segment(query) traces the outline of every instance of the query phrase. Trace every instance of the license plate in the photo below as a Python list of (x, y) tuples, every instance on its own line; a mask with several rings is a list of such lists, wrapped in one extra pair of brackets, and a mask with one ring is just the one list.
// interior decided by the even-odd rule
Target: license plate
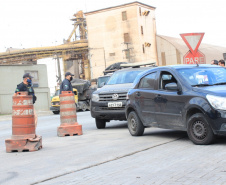
[(108, 107), (122, 107), (122, 102), (109, 102), (108, 105)]

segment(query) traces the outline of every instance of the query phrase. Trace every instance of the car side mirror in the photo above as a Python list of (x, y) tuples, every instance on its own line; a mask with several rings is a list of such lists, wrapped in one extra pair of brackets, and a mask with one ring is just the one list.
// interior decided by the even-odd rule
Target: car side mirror
[(167, 90), (171, 90), (176, 91), (178, 90), (178, 86), (177, 83), (169, 83), (165, 85), (165, 89)]

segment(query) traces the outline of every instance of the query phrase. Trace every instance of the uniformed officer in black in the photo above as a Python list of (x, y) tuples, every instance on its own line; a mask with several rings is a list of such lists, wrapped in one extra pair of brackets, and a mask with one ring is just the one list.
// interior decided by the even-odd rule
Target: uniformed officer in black
[(65, 78), (61, 84), (60, 87), (60, 93), (61, 95), (62, 91), (73, 91), (72, 85), (71, 84), (71, 80), (74, 78), (71, 76), (75, 76), (69, 72), (66, 72), (65, 74)]
[[(17, 87), (15, 91), (15, 92), (14, 96), (17, 92), (23, 91), (27, 91), (28, 93), (28, 95), (32, 95), (33, 97), (33, 104), (34, 104), (37, 98), (36, 98), (34, 90), (32, 86), (32, 78), (33, 78), (29, 73), (25, 73), (23, 76), (23, 82), (17, 85)], [(36, 128), (37, 126), (37, 115), (35, 109), (34, 109), (35, 125)]]
[(29, 73), (25, 73), (23, 76), (23, 82), (21, 82), (21, 83), (17, 85), (17, 87), (15, 91), (15, 93), (22, 91), (27, 91), (28, 93), (28, 95), (32, 95), (33, 97), (33, 104), (34, 104), (37, 98), (36, 98), (34, 90), (32, 86), (32, 78), (33, 78)]

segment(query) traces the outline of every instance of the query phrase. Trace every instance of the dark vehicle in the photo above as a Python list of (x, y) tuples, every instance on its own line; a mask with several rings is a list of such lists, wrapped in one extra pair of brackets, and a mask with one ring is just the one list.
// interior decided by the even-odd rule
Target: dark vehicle
[(111, 120), (126, 120), (125, 112), (126, 98), (128, 90), (132, 88), (133, 86), (133, 82), (137, 75), (142, 72), (151, 68), (144, 67), (140, 67), (142, 68), (128, 68), (119, 70), (113, 73), (113, 74), (109, 80), (106, 85), (94, 92), (93, 92), (91, 100), (91, 116), (96, 119), (96, 126), (98, 129), (105, 128), (107, 122)]
[(101, 88), (102, 87), (107, 83), (111, 76), (112, 75), (104, 75), (106, 76), (102, 76), (97, 79), (97, 88)]
[(155, 127), (187, 131), (189, 138), (193, 143), (203, 145), (212, 143), (214, 141), (215, 135), (226, 135), (226, 70), (222, 67), (211, 65), (179, 65), (173, 66), (160, 67), (146, 71), (137, 77), (134, 82), (134, 88), (128, 92), (128, 99), (126, 109), (126, 115), (128, 122), (128, 129), (132, 136), (139, 136), (143, 134), (145, 127)]
[(72, 87), (76, 89), (77, 89), (78, 94), (78, 98), (77, 109), (83, 111), (90, 110), (90, 104), (91, 94), (97, 89), (91, 87), (91, 82), (89, 80), (77, 79), (76, 78), (71, 81), (71, 83)]

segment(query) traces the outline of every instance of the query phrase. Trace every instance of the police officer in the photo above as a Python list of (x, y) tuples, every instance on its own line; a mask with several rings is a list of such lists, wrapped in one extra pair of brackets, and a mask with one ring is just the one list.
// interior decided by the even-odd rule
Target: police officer
[(37, 98), (35, 95), (34, 88), (33, 90), (32, 83), (32, 78), (33, 78), (29, 73), (25, 73), (23, 76), (23, 83), (22, 81), (19, 85), (18, 83), (15, 93), (19, 92), (20, 91), (27, 91), (28, 93), (28, 95), (32, 95), (33, 97), (33, 104), (34, 104)]
[(65, 74), (65, 78), (61, 84), (60, 87), (60, 93), (61, 95), (62, 91), (73, 91), (72, 85), (71, 84), (71, 80), (74, 78), (71, 76), (75, 76), (69, 72), (66, 72)]
[[(34, 88), (33, 90), (32, 83), (32, 78), (33, 78), (29, 73), (25, 73), (23, 76), (23, 82), (22, 82), (19, 84), (18, 84), (14, 94), (15, 96), (17, 92), (24, 91), (28, 92), (28, 95), (32, 95), (33, 97), (33, 104), (34, 104), (37, 98), (35, 95)], [(35, 126), (37, 126), (37, 116), (35, 111), (34, 109), (35, 122)]]

